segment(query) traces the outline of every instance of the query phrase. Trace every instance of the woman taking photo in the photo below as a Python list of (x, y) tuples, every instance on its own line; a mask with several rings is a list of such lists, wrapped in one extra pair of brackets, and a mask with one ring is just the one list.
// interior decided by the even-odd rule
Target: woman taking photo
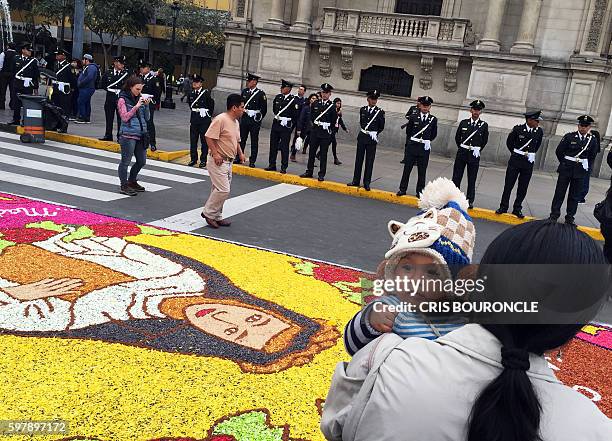
[[(121, 149), (121, 161), (118, 168), (118, 173), (120, 181), (120, 192), (133, 197), (139, 192), (144, 192), (145, 188), (138, 184), (137, 179), (138, 174), (146, 162), (148, 143), (147, 121), (150, 119), (149, 106), (150, 99), (144, 99), (141, 95), (143, 87), (143, 80), (133, 75), (126, 82), (119, 96), (117, 106), (121, 121), (119, 132), (119, 142)], [(137, 160), (131, 168), (128, 175), (128, 169), (133, 156)]]

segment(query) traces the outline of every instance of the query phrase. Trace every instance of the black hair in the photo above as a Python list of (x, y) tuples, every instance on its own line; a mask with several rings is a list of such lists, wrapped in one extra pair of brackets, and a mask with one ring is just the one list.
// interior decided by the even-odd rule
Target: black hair
[(338, 97), (334, 99), (333, 102), (335, 104), (338, 102), (342, 103), (342, 102), (341, 98)]
[(230, 94), (227, 98), (227, 110), (231, 110), (234, 107), (239, 107), (243, 102), (244, 104), (245, 100), (240, 94)]
[[(503, 369), (499, 376), (484, 388), (477, 398), (471, 411), (467, 441), (495, 440), (500, 441), (541, 441), (539, 433), (542, 407), (527, 374), (529, 367), (529, 353), (543, 355), (546, 351), (560, 347), (572, 339), (583, 326), (578, 324), (548, 325), (507, 324), (503, 325), (482, 325), (501, 342)], [(547, 221), (535, 221), (518, 225), (503, 232), (490, 244), (481, 260), (482, 264), (606, 264), (605, 256), (597, 243), (584, 233), (570, 225)]]
[(127, 92), (131, 92), (131, 88), (136, 85), (139, 84), (143, 84), (143, 80), (139, 77), (135, 75), (131, 75), (126, 81), (123, 87), (123, 90)]

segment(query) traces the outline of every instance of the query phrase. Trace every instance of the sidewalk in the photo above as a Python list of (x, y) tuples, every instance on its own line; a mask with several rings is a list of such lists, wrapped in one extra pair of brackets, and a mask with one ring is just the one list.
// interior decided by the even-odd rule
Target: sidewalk
[[(174, 99), (178, 107), (174, 110), (162, 109), (155, 114), (158, 150), (166, 151), (189, 150), (189, 110), (186, 104), (180, 102), (179, 98)], [(402, 172), (402, 164), (398, 163), (402, 159), (404, 140), (400, 139), (396, 149), (378, 148), (371, 188), (397, 192)], [(541, 218), (548, 218), (556, 180), (556, 173), (538, 172), (533, 175), (523, 210), (526, 215)], [(505, 168), (481, 162), (476, 195), (475, 206), (494, 210), (498, 208), (504, 182)], [(338, 155), (343, 164), (335, 167), (330, 147), (326, 180), (342, 183), (347, 183), (352, 180), (356, 147), (354, 141), (356, 127), (349, 127), (350, 133), (339, 132)], [(576, 222), (583, 226), (599, 228), (599, 224), (592, 215), (595, 204), (603, 199), (610, 184), (608, 180), (593, 178), (586, 204), (579, 205)], [(96, 138), (104, 136), (104, 116), (103, 112), (104, 94), (101, 90), (95, 92), (92, 103), (92, 123), (82, 125), (71, 123), (67, 133)], [(432, 156), (429, 165), (427, 179), (431, 180), (439, 176), (451, 177), (453, 162), (451, 158)], [(257, 167), (262, 169), (268, 165), (269, 140), (269, 129), (261, 129)], [(304, 172), (308, 156), (297, 153), (297, 163), (289, 163), (288, 173), (298, 175)], [(416, 166), (412, 174), (407, 194), (414, 194), (417, 176)], [(5, 110), (0, 113), (1, 122), (10, 121), (12, 115), (11, 111)], [(462, 189), (466, 191), (467, 173), (464, 177)], [(188, 163), (188, 156), (176, 161), (182, 163)], [(247, 158), (250, 152), (250, 143), (247, 143)], [(277, 168), (280, 168), (280, 153), (277, 162)], [(216, 103), (220, 110), (224, 103)], [(562, 210), (562, 219), (564, 215), (565, 205)], [(510, 202), (514, 202), (514, 193)]]

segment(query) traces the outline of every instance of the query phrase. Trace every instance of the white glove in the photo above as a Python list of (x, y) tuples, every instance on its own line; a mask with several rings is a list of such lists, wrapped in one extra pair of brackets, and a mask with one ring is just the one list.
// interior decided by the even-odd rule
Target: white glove
[(31, 84), (32, 86), (32, 80), (29, 78), (24, 78), (24, 87), (30, 87)]
[(300, 137), (298, 137), (295, 142), (295, 149), (297, 150), (301, 150), (303, 147), (304, 140)]
[(581, 159), (581, 162), (583, 167), (587, 172), (589, 169), (588, 159)]
[(321, 127), (325, 130), (328, 131), (330, 126), (331, 126), (331, 124), (327, 122), (322, 122), (324, 123), (320, 123)]
[(537, 153), (533, 153), (529, 152), (527, 156), (528, 156), (528, 160), (530, 163), (534, 163), (535, 162), (536, 154)]
[(481, 149), (480, 147), (472, 147), (472, 153), (474, 156), (474, 157), (478, 158), (480, 157), (480, 153)]
[(286, 127), (288, 127), (288, 122), (292, 119), (284, 117), (279, 117), (280, 122), (281, 126)]
[(204, 108), (200, 108), (199, 111), (199, 116), (203, 118), (207, 116), (210, 117), (209, 110)]
[(247, 110), (245, 111), (249, 117), (254, 118), (256, 116), (257, 112), (258, 111), (252, 110)]
[(422, 142), (424, 146), (424, 149), (427, 151), (431, 150), (431, 141), (429, 140), (423, 140)]
[(369, 131), (368, 133), (372, 140), (378, 142), (378, 133), (375, 131)]

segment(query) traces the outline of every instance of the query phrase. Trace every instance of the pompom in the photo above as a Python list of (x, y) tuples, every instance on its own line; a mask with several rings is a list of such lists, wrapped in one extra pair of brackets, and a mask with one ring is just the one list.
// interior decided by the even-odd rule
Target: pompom
[(439, 177), (426, 185), (420, 196), (419, 203), (419, 208), (424, 211), (426, 211), (432, 208), (441, 209), (447, 205), (451, 201), (456, 203), (466, 213), (470, 205), (464, 193), (449, 179), (444, 177)]

